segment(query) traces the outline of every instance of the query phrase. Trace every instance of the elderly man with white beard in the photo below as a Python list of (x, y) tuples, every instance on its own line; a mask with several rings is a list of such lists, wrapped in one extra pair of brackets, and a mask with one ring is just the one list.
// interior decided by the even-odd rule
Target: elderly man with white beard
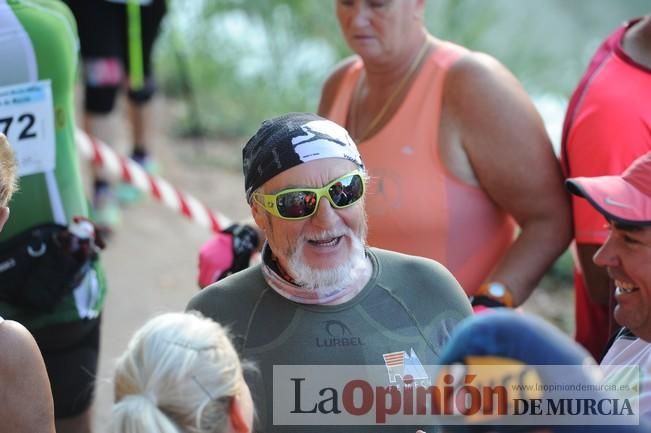
[[(321, 366), (310, 371), (314, 375), (326, 374), (328, 366), (381, 366), (387, 387), (395, 384), (396, 374), (403, 379), (424, 379), (422, 366), (437, 364), (441, 349), (455, 325), (471, 313), (471, 307), (462, 289), (454, 278), (443, 266), (431, 260), (368, 247), (365, 242), (367, 229), (364, 206), (364, 198), (368, 179), (357, 148), (347, 131), (335, 123), (310, 113), (291, 113), (265, 121), (243, 150), (246, 195), (253, 217), (266, 236), (261, 263), (217, 282), (197, 294), (187, 306), (230, 327), (234, 342), (243, 358), (256, 362), (260, 373), (248, 378), (258, 413), (257, 431), (272, 432), (307, 431), (359, 432), (360, 426), (342, 425), (345, 412), (334, 386), (313, 396), (306, 391), (310, 377), (293, 378), (290, 388), (294, 395), (281, 395), (281, 380), (275, 373), (276, 366)], [(370, 428), (375, 432), (400, 432), (417, 430), (403, 425), (392, 425), (388, 422)], [(283, 416), (297, 414), (316, 415), (302, 419), (311, 426), (287, 426)], [(281, 413), (280, 406), (288, 401), (293, 413)]]

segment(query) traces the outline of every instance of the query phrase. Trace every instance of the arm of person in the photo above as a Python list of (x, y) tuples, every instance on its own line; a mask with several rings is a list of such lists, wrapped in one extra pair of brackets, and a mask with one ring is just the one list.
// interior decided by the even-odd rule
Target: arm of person
[[(591, 177), (621, 174), (637, 157), (651, 150), (648, 127), (638, 114), (639, 105), (627, 103), (627, 93), (617, 95), (595, 93), (583, 103), (589, 104), (589, 109), (583, 110), (581, 117), (575, 120), (573, 126), (568, 135), (565, 149), (567, 158), (569, 177)], [(610, 297), (609, 277), (605, 269), (597, 266), (593, 263), (592, 258), (598, 249), (607, 239), (608, 231), (604, 217), (585, 199), (573, 196), (572, 203), (575, 237), (579, 262), (582, 269), (587, 292), (593, 302), (607, 305)]]
[(320, 99), (317, 114), (325, 118), (332, 108), (342, 79), (347, 69), (356, 61), (356, 57), (350, 57), (345, 59), (335, 66), (333, 71), (326, 80), (323, 85)]
[(595, 303), (605, 305), (609, 305), (610, 295), (610, 278), (605, 268), (594, 265), (593, 258), (600, 245), (577, 243), (577, 253), (588, 294), (591, 300)]
[(517, 238), (487, 280), (501, 282), (511, 290), (515, 306), (524, 302), (548, 268), (567, 247), (572, 237), (570, 198), (564, 187), (560, 166), (555, 156), (541, 118), (517, 79), (497, 61), (485, 54), (473, 53), (459, 60), (449, 71), (444, 92), (444, 121), (453, 123), (452, 128), (456, 133), (476, 180), (497, 205), (509, 213), (519, 225), (521, 230)]
[(50, 384), (42, 357), (35, 341), (32, 336), (22, 325), (12, 321), (5, 321), (0, 324), (0, 376), (0, 416), (3, 431), (10, 431), (14, 433), (54, 433), (54, 411)]

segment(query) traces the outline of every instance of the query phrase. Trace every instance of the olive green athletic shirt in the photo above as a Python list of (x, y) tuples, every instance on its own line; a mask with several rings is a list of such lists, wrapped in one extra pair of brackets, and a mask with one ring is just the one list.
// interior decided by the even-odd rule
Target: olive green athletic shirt
[[(468, 299), (455, 279), (442, 265), (428, 259), (371, 248), (366, 251), (373, 265), (372, 276), (367, 284), (353, 300), (339, 305), (309, 305), (293, 302), (281, 296), (265, 282), (259, 265), (240, 272), (210, 286), (194, 296), (186, 310), (196, 310), (230, 328), (234, 343), (243, 358), (255, 362), (259, 370), (254, 378), (247, 378), (253, 393), (260, 425), (257, 431), (276, 432), (415, 432), (410, 426), (274, 426), (271, 419), (272, 401), (294, 397), (274, 394), (272, 381), (273, 365), (385, 365), (383, 354), (413, 350), (422, 365), (437, 365), (441, 348), (458, 322), (472, 314)], [(264, 398), (255, 390), (264, 387)], [(427, 432), (431, 433), (437, 429), (428, 427)]]

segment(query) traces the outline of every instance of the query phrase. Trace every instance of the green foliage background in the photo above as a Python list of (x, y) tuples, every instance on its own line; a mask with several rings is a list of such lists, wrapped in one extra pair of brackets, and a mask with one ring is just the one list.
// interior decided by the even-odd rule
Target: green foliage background
[[(157, 74), (165, 93), (179, 101), (179, 123), (175, 129), (182, 134), (197, 132), (198, 126), (211, 136), (236, 137), (249, 135), (264, 118), (288, 111), (316, 110), (322, 81), (336, 62), (351, 54), (339, 32), (334, 12), (334, 0), (170, 0), (170, 9), (156, 52)], [(537, 95), (548, 94), (567, 97), (575, 85), (589, 58), (601, 39), (625, 19), (651, 12), (649, 0), (428, 0), (426, 16), (427, 26), (434, 35), (492, 55), (501, 61), (522, 81), (529, 92)]]

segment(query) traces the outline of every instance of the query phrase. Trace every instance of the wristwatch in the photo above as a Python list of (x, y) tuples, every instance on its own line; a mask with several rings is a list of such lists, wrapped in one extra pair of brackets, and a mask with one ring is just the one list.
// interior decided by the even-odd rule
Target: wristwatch
[(500, 282), (490, 282), (482, 284), (474, 295), (470, 299), (472, 306), (481, 305), (488, 307), (504, 307), (513, 308), (514, 306), (513, 297), (511, 292), (506, 285)]

